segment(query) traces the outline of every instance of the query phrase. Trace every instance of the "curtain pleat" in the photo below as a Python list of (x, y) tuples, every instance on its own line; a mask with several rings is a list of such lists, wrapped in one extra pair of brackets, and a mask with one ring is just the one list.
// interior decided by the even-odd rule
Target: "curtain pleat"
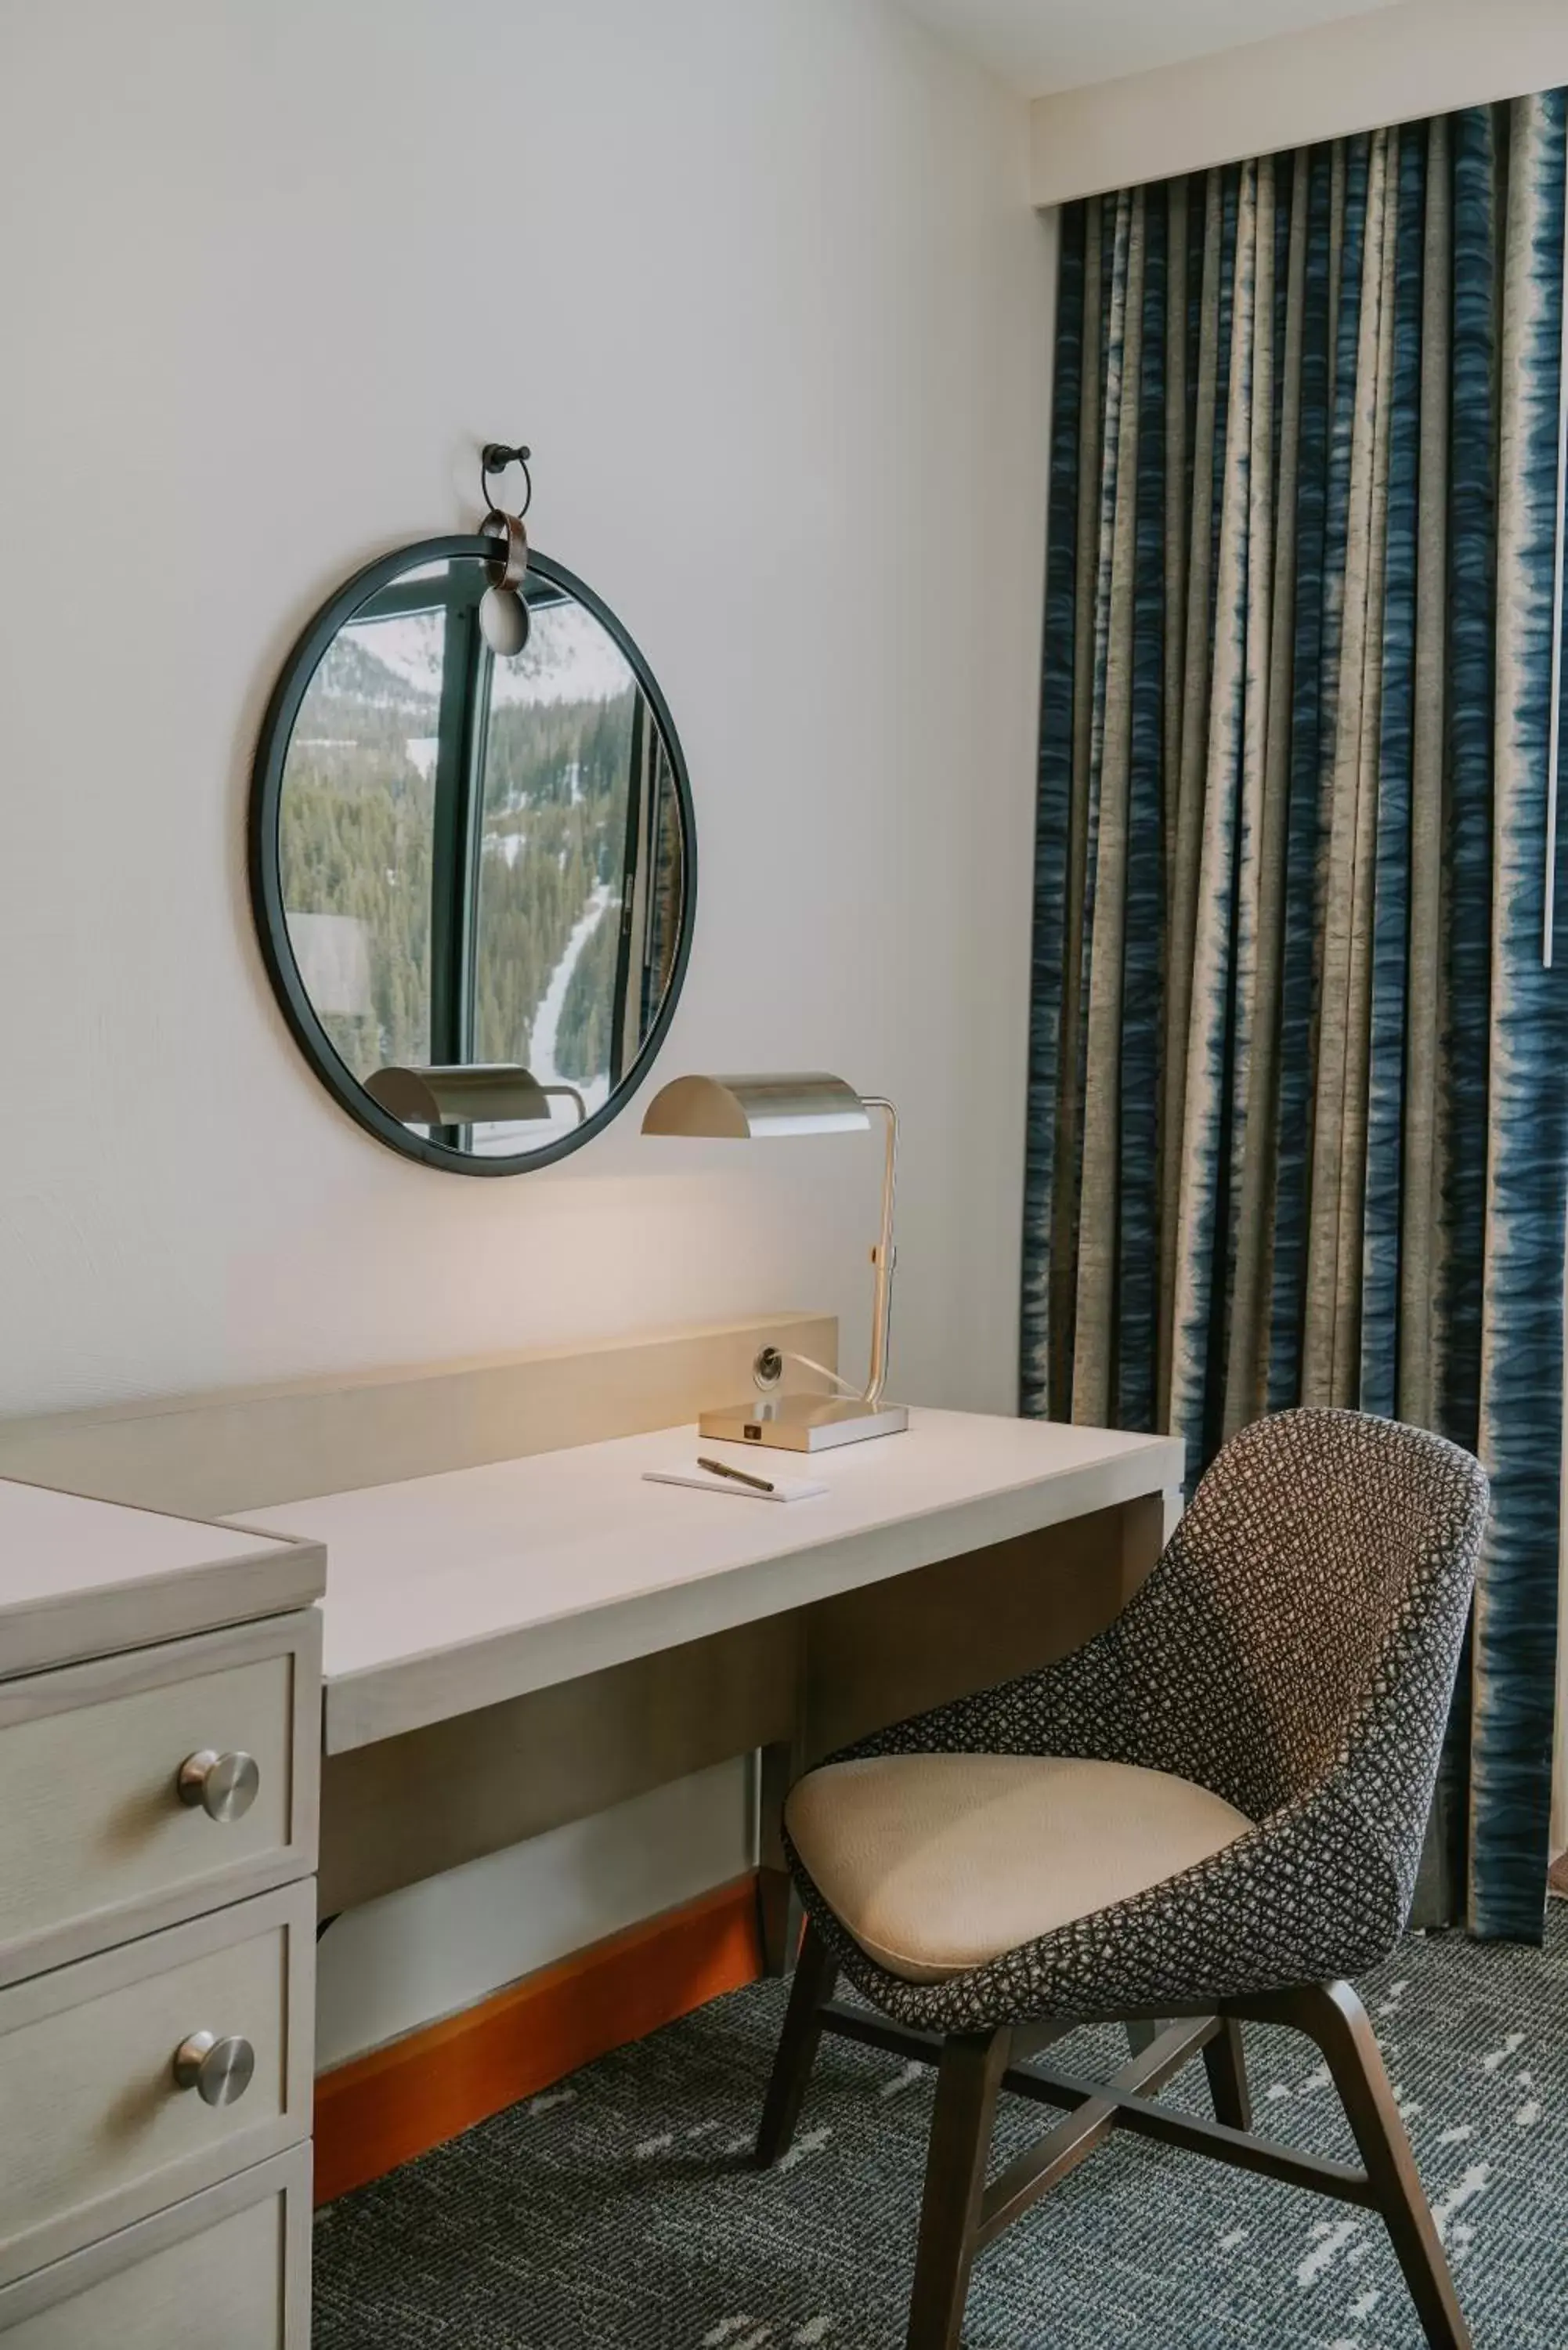
[(1075, 541), (1072, 720), (1066, 853), (1066, 910), (1060, 1032), (1057, 1052), (1056, 1150), (1050, 1191), (1053, 1243), (1050, 1255), (1051, 1396), (1070, 1394), (1079, 1165), (1079, 1030), (1095, 700), (1101, 452), (1105, 443), (1109, 391), (1102, 332), (1107, 270), (1103, 236), (1104, 202), (1085, 207), (1084, 280), (1083, 372), (1075, 521)]
[(1496, 121), (1490, 109), (1475, 109), (1455, 119), (1455, 203), (1449, 665), (1450, 693), (1446, 855), (1445, 1088), (1438, 1407), (1438, 1425), (1473, 1451), (1479, 1441), (1488, 1097), (1495, 608), (1497, 386), (1497, 296)]
[(1495, 1488), (1471, 1646), (1444, 1761), (1440, 1877), (1477, 1932), (1540, 1935), (1549, 1802), (1562, 1418), (1563, 1225), (1568, 1205), (1568, 973), (1540, 963), (1564, 191), (1563, 92), (1254, 161), (1066, 208), (1062, 245), (1035, 876), (1022, 1390), (1026, 1411), (1179, 1433), (1194, 1478), (1226, 1436), (1263, 1411), (1309, 1400), (1407, 1416), (1481, 1451)]
[[(1301, 485), (1302, 401), (1309, 209), (1306, 194), (1310, 161), (1304, 151), (1279, 168), (1289, 171), (1293, 199), (1278, 209), (1285, 229), (1284, 265), (1272, 332), (1281, 364), (1270, 362), (1278, 391), (1273, 424), (1278, 460), (1270, 521), (1273, 535), (1268, 616), (1260, 631), (1259, 659), (1268, 662), (1256, 855), (1254, 972), (1250, 1049), (1244, 1084), (1239, 1074), (1237, 1094), (1242, 1107), (1236, 1176), (1236, 1243), (1223, 1433), (1228, 1436), (1262, 1412), (1267, 1399), (1269, 1308), (1278, 1198), (1278, 1139), (1291, 727), (1291, 648), (1295, 624), (1298, 504)], [(1258, 571), (1270, 577), (1263, 519), (1255, 524)]]
[(1132, 666), (1125, 884), (1124, 993), (1116, 1194), (1115, 1390), (1111, 1416), (1120, 1427), (1148, 1430), (1154, 1427), (1155, 1320), (1158, 1270), (1159, 985), (1163, 951), (1162, 760), (1166, 718), (1163, 680), (1166, 437), (1164, 417), (1168, 324), (1168, 218), (1165, 205), (1153, 202), (1146, 215), (1145, 308), (1139, 386)]
[[(1068, 852), (1077, 723), (1075, 702), (1079, 571), (1080, 434), (1086, 442), (1098, 387), (1085, 373), (1086, 224), (1085, 207), (1074, 206), (1064, 218), (1059, 252), (1050, 500), (1052, 519), (1045, 585), (1031, 990), (1025, 1219), (1031, 1232), (1052, 1228), (1055, 1191), (1059, 1061), (1064, 941), (1069, 928)], [(1054, 1251), (1026, 1251), (1021, 1313), (1022, 1409), (1041, 1416), (1050, 1408)]]
[[(1204, 773), (1177, 1215), (1177, 1252), (1169, 1425), (1186, 1439), (1189, 1471), (1195, 1474), (1212, 1444), (1215, 1403), (1223, 1371), (1223, 1335), (1212, 1326), (1222, 1315), (1230, 1167), (1229, 1066), (1233, 1042), (1231, 977), (1234, 964), (1239, 796), (1244, 746), (1251, 441), (1246, 430), (1226, 431), (1216, 442), (1222, 467), (1216, 516), (1218, 536), (1211, 679)], [(1251, 395), (1257, 216), (1257, 170), (1248, 162), (1240, 174), (1231, 244), (1233, 277), (1229, 302), (1223, 266), (1220, 279), (1221, 343), (1229, 351), (1227, 420), (1247, 421)]]
[(1302, 322), (1295, 622), (1288, 650), (1291, 666), (1289, 782), (1281, 982), (1273, 1263), (1270, 1306), (1268, 1406), (1282, 1409), (1300, 1399), (1315, 1025), (1324, 690), (1329, 635), (1328, 490), (1340, 257), (1343, 250), (1344, 149), (1314, 152), (1306, 175), (1307, 252)]
[(1365, 1191), (1361, 1229), (1361, 1316), (1357, 1396), (1362, 1409), (1392, 1417), (1397, 1409), (1400, 1279), (1400, 1211), (1402, 1200), (1410, 893), (1416, 572), (1419, 482), (1425, 149), (1420, 133), (1407, 130), (1398, 140), (1397, 229), (1386, 241), (1389, 393), (1380, 642), (1370, 648), (1380, 663), (1378, 728), (1367, 788), (1375, 821)]
[(1448, 700), (1449, 414), (1453, 359), (1450, 157), (1449, 123), (1438, 117), (1428, 130), (1420, 286), (1418, 432), (1409, 767), (1408, 944), (1400, 1208), (1397, 1235), (1399, 1347), (1397, 1411), (1409, 1421), (1430, 1427), (1438, 1413), (1434, 1306), (1441, 1231), (1439, 1076), (1443, 1033), (1442, 903), (1445, 831), (1444, 770)]
[(1345, 241), (1345, 265), (1358, 264), (1355, 297), (1341, 295), (1341, 356), (1334, 451), (1343, 477), (1343, 561), (1337, 572), (1336, 725), (1328, 779), (1328, 850), (1322, 928), (1322, 961), (1301, 1400), (1313, 1405), (1343, 1405), (1354, 1400), (1354, 1361), (1359, 1333), (1359, 1222), (1365, 1160), (1365, 1014), (1368, 986), (1372, 787), (1367, 775), (1367, 744), (1376, 732), (1382, 588), (1380, 544), (1386, 514), (1386, 458), (1388, 388), (1385, 317), (1387, 230), (1387, 135), (1379, 130), (1369, 141), (1358, 237)]
[(1489, 1069), (1490, 1086), (1479, 1443), (1500, 1493), (1486, 1534), (1474, 1620), (1474, 1714), (1470, 1748), (1470, 1900), (1490, 1931), (1515, 1936), (1541, 1930), (1532, 1882), (1548, 1848), (1553, 1723), (1561, 1446), (1542, 1437), (1562, 1421), (1563, 1326), (1562, 1135), (1568, 1125), (1568, 1002), (1562, 973), (1542, 963), (1562, 330), (1565, 91), (1516, 102), (1508, 186), (1502, 309), (1497, 554), (1497, 671)]
[(1075, 1324), (1073, 1413), (1077, 1419), (1103, 1425), (1110, 1414), (1118, 1194), (1115, 1172), (1120, 1112), (1123, 990), (1126, 956), (1127, 863), (1136, 643), (1133, 626), (1137, 560), (1146, 243), (1145, 192), (1138, 190), (1119, 207), (1106, 406), (1106, 462), (1102, 483), (1100, 577), (1096, 652), (1096, 789), (1092, 789), (1094, 919), (1088, 926), (1081, 1195)]
[(1218, 444), (1220, 309), (1217, 291), (1223, 261), (1221, 173), (1210, 171), (1205, 184), (1193, 436), (1187, 503), (1190, 524), (1183, 633), (1186, 649), (1176, 733), (1179, 747), (1169, 899), (1161, 1114), (1159, 1351), (1156, 1386), (1162, 1425), (1168, 1419), (1174, 1331), (1177, 1255), (1189, 1020), (1192, 993), (1193, 942), (1196, 933), (1210, 676), (1211, 664), (1211, 590), (1215, 512), (1213, 453)]
[[(1259, 976), (1262, 849), (1269, 732), (1277, 429), (1275, 163), (1271, 156), (1257, 164), (1245, 547), (1246, 590), (1234, 931), (1233, 1033), (1229, 1069), (1230, 1157), (1225, 1199), (1222, 1344), (1234, 1328), (1238, 1279), (1251, 1269), (1238, 1263), (1241, 1251), (1241, 1207), (1248, 1156), (1247, 1108), (1251, 1089)], [(1231, 1408), (1237, 1390), (1237, 1367), (1228, 1343), (1223, 1366), (1223, 1433), (1241, 1421)]]

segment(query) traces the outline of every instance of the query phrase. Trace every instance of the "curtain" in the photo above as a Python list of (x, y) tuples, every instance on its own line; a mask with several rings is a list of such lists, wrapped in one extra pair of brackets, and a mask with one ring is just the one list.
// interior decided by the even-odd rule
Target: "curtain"
[(1561, 90), (1095, 199), (1064, 212), (1039, 778), (1022, 1367), (1026, 1412), (1179, 1433), (1194, 1478), (1230, 1432), (1296, 1402), (1356, 1407), (1430, 1426), (1482, 1455), (1495, 1495), (1439, 1808), (1448, 1902), (1481, 1935), (1541, 1938), (1551, 1788), (1563, 1410), (1564, 1209), (1568, 1206), (1568, 891), (1554, 966), (1542, 962), (1563, 305), (1565, 97)]

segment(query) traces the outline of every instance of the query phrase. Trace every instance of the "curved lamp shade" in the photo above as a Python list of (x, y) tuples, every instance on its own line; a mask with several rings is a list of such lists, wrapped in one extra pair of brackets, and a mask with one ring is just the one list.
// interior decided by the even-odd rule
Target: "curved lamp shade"
[(649, 1102), (641, 1128), (649, 1135), (739, 1139), (866, 1130), (871, 1122), (867, 1103), (844, 1080), (825, 1072), (773, 1075), (685, 1076), (670, 1082)]
[(582, 1112), (582, 1099), (574, 1087), (543, 1087), (527, 1068), (504, 1063), (418, 1066), (388, 1066), (374, 1072), (365, 1080), (365, 1090), (389, 1115), (406, 1124), (449, 1126), (549, 1119), (549, 1093), (569, 1095)]

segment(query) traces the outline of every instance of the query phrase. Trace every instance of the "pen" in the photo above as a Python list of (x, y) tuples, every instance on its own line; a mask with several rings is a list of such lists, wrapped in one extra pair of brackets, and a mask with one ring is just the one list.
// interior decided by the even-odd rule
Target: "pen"
[(716, 1460), (699, 1456), (698, 1466), (708, 1472), (739, 1482), (761, 1492), (770, 1494), (775, 1490), (773, 1483)]

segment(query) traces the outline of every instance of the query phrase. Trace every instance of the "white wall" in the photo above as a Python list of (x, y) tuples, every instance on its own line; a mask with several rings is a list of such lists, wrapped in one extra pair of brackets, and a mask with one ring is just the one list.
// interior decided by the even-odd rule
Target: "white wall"
[[(681, 729), (696, 795), (701, 868), (695, 954), (663, 1067), (826, 1066), (898, 1098), (907, 1120), (894, 1381), (913, 1399), (1012, 1407), (1035, 716), (1053, 243), (1027, 201), (1027, 109), (870, 0), (54, 0), (0, 18), (0, 270), (7, 355), (0, 391), (0, 1066), (9, 1113), (0, 1170), (0, 1412), (585, 1336), (796, 1304), (840, 1311), (848, 1360), (863, 1347), (876, 1154), (826, 1143), (743, 1153), (639, 1142), (631, 1118), (563, 1167), (506, 1182), (472, 1182), (405, 1165), (353, 1128), (305, 1069), (273, 1004), (250, 934), (241, 851), (249, 757), (265, 692), (294, 633), (327, 588), (372, 551), (472, 517), (477, 442), (524, 435), (536, 450), (535, 536), (607, 596), (649, 653)], [(442, 1904), (448, 1965), (410, 1907), (327, 1941), (328, 2055), (386, 2036), (744, 1858), (744, 1794), (735, 1773), (551, 1850), (492, 1865), (472, 1911)], [(330, 1988), (349, 1953), (375, 1999)]]
[(1257, 42), (1187, 63), (1035, 100), (1033, 109), (1033, 187), (1037, 203), (1054, 204), (1076, 196), (1558, 85), (1568, 80), (1568, 5), (1559, 0), (1406, 0), (1403, 5)]
[(751, 1773), (739, 1765), (721, 1765), (514, 1848), (462, 1866), (430, 1884), (377, 1900), (339, 1918), (318, 1947), (317, 2064), (324, 2070), (394, 2038), (426, 2020), (467, 2007), (517, 1976), (735, 1877), (754, 1865), (755, 1850)]

